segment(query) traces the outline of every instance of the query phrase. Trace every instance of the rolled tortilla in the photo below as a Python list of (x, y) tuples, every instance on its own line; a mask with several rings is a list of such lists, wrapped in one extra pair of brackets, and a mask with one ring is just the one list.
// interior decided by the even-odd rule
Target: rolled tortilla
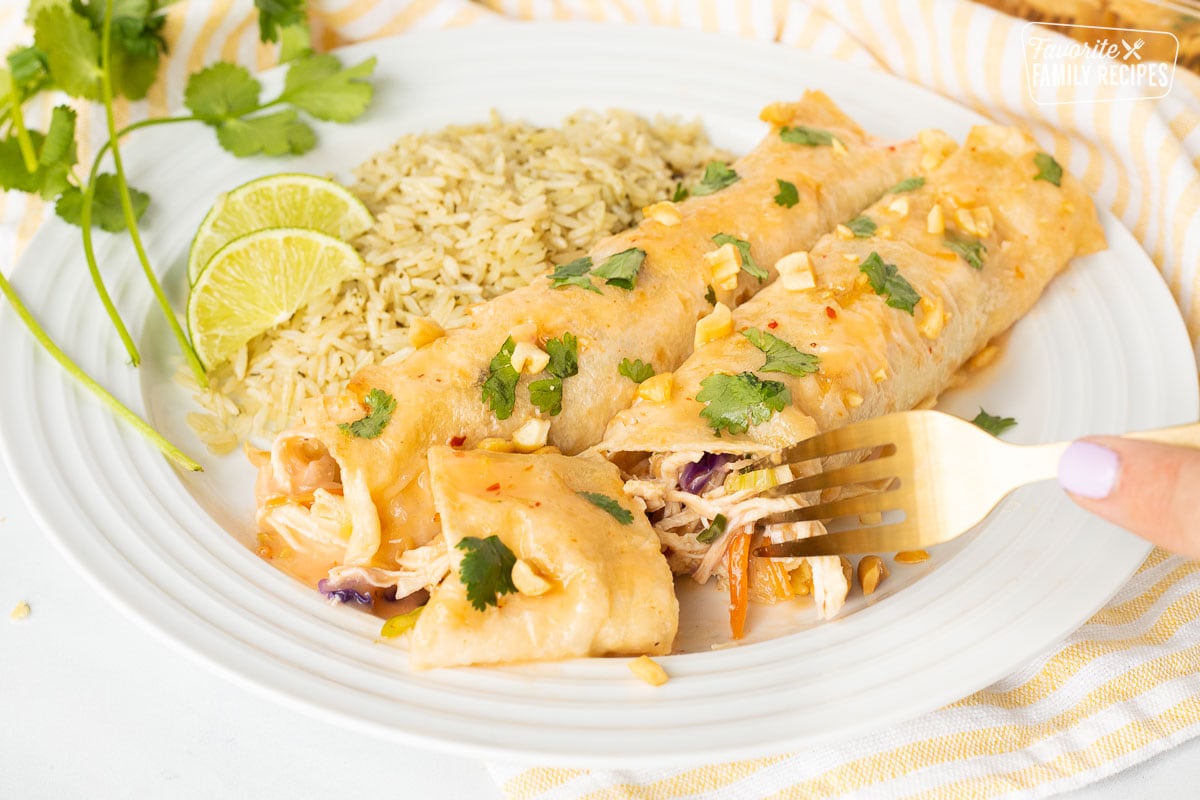
[[(633, 249), (646, 253), (632, 291), (591, 277), (596, 292), (577, 286), (554, 288), (546, 278), (473, 308), (469, 325), (452, 331), (400, 362), (363, 369), (341, 396), (321, 398), (305, 407), (300, 425), (278, 436), (269, 458), (260, 459), (258, 528), (285, 538), (293, 550), (320, 539), (323, 558), (344, 566), (393, 568), (403, 552), (435, 541), (439, 530), (429, 492), (425, 455), (432, 446), (451, 444), (470, 447), (491, 436), (507, 439), (532, 419), (549, 420), (548, 443), (572, 454), (598, 442), (611, 415), (631, 402), (637, 386), (617, 371), (622, 360), (642, 360), (660, 371), (674, 369), (691, 351), (696, 320), (709, 310), (709, 286), (718, 300), (732, 306), (757, 290), (761, 282), (743, 272), (729, 288), (717, 287), (704, 255), (716, 249), (713, 236), (722, 232), (750, 243), (752, 258), (768, 269), (784, 253), (812, 245), (822, 233), (862, 208), (915, 168), (916, 144), (888, 145), (873, 141), (823, 94), (810, 91), (799, 103), (770, 106), (764, 113), (773, 129), (756, 149), (732, 165), (740, 179), (724, 188), (674, 205), (679, 221), (648, 218), (635, 228), (601, 241), (590, 256), (596, 266), (612, 255)], [(503, 344), (520, 328), (537, 346), (570, 333), (578, 339), (578, 373), (563, 382), (561, 414), (545, 418), (530, 402), (529, 382), (547, 375), (521, 375), (512, 414), (501, 420), (483, 401), (482, 386)], [(384, 392), (397, 402), (387, 425), (372, 439), (350, 435), (341, 427), (366, 415), (365, 398), (373, 391)], [(311, 474), (334, 475), (337, 486), (326, 485), (320, 520), (312, 517)], [(805, 144), (784, 140), (782, 127), (817, 130), (824, 143)], [(781, 179), (795, 184), (798, 202), (790, 206), (775, 201)]]
[[(1050, 281), (1074, 257), (1102, 249), (1106, 243), (1091, 200), (1077, 179), (1062, 173), (1059, 185), (1038, 176), (1044, 156), (1029, 136), (1011, 127), (983, 126), (972, 129), (964, 144), (929, 173), (923, 187), (886, 195), (863, 214), (877, 225), (873, 234), (862, 238), (846, 230), (823, 237), (808, 254), (814, 286), (790, 290), (787, 278), (776, 282), (733, 312), (735, 333), (699, 348), (675, 373), (669, 402), (639, 402), (614, 417), (598, 450), (637, 475), (626, 488), (645, 499), (656, 518), (676, 570), (705, 578), (721, 570), (720, 554), (728, 535), (706, 547), (694, 537), (720, 512), (727, 517), (729, 530), (748, 529), (755, 519), (802, 503), (795, 498), (747, 499), (748, 491), (726, 492), (720, 467), (702, 488), (686, 492), (678, 480), (703, 454), (764, 455), (824, 430), (866, 418), (915, 407), (944, 390), (963, 363), (1027, 312)], [(733, 376), (746, 373), (784, 385), (791, 401), (784, 409), (740, 434), (714, 430), (702, 414), (707, 404), (696, 399), (704, 380), (718, 373)], [(762, 371), (767, 357), (746, 335), (751, 328), (820, 358), (818, 371), (803, 376)], [(920, 297), (911, 312), (888, 304), (891, 295), (876, 293), (862, 265), (874, 258), (894, 267)], [(774, 539), (819, 534), (820, 525), (809, 524), (768, 532)], [(942, 159), (944, 137), (926, 135), (926, 162)], [(824, 607), (836, 611), (841, 599), (831, 599)], [(838, 568), (835, 561), (824, 564), (829, 575)], [(973, 266), (963, 253), (979, 259)]]
[[(658, 539), (641, 511), (623, 493), (619, 470), (601, 459), (555, 455), (518, 455), (437, 447), (429, 450), (431, 488), (451, 560), (450, 574), (432, 594), (411, 636), (410, 662), (417, 668), (559, 659), (584, 656), (660, 654), (669, 653), (679, 622), (672, 574), (659, 549)], [(519, 562), (512, 572), (517, 591), (496, 597), (497, 604), (478, 610), (470, 601), (459, 573), (465, 553), (457, 546), (467, 537), (485, 538), (495, 534)], [(584, 497), (580, 491), (612, 500), (621, 519)]]

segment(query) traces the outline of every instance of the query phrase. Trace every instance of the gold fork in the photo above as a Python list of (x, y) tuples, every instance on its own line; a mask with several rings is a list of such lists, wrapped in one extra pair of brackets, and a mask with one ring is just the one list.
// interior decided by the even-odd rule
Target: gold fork
[[(1025, 446), (1006, 443), (965, 420), (935, 411), (910, 411), (872, 419), (820, 434), (751, 464), (742, 471), (750, 472), (781, 464), (794, 465), (844, 454), (836, 463), (865, 451), (867, 459), (782, 483), (761, 492), (759, 496), (778, 497), (865, 484), (883, 485), (885, 489), (776, 513), (758, 520), (758, 525), (831, 519), (903, 511), (904, 521), (857, 528), (757, 548), (756, 555), (768, 557), (802, 557), (915, 550), (949, 541), (978, 524), (1004, 497), (1022, 485), (1056, 477), (1059, 459), (1070, 442)], [(1125, 438), (1200, 448), (1200, 422), (1158, 430), (1126, 434)]]

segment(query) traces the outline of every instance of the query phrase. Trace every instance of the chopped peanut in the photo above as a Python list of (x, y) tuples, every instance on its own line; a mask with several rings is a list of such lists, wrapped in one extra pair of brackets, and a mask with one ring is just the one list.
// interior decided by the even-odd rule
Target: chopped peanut
[(694, 336), (694, 347), (697, 349), (708, 343), (733, 334), (733, 323), (731, 311), (728, 306), (718, 302), (712, 311), (706, 316), (700, 319), (697, 323)]
[(946, 318), (943, 298), (935, 294), (935, 299), (931, 300), (927, 297), (921, 297), (920, 306), (922, 312), (921, 320), (917, 323), (917, 329), (923, 337), (931, 340), (937, 338), (943, 329)]
[(531, 597), (541, 596), (550, 590), (553, 584), (537, 572), (529, 562), (523, 559), (518, 559), (512, 569), (511, 576), (513, 584), (519, 593)]
[(760, 112), (759, 119), (771, 125), (782, 127), (791, 123), (795, 115), (795, 108), (793, 104), (775, 102), (764, 107)]
[(842, 258), (846, 261), (852, 263), (860, 261), (859, 256), (854, 253), (843, 253)]
[(793, 592), (796, 596), (807, 596), (812, 594), (813, 590), (811, 563), (807, 558), (801, 561), (800, 566), (793, 570), (790, 576), (790, 581)]
[(548, 419), (531, 418), (517, 429), (512, 436), (512, 441), (515, 451), (523, 453), (531, 453), (545, 446), (551, 423)]
[(836, 227), (836, 235), (840, 238), (847, 241), (855, 239), (855, 235), (851, 229), (844, 224), (839, 223)]
[(789, 291), (800, 291), (814, 288), (816, 284), (811, 261), (809, 254), (804, 251), (797, 251), (784, 256), (776, 262), (775, 268), (779, 274), (782, 285)]
[(879, 238), (890, 240), (894, 238), (894, 234), (890, 225), (880, 225), (877, 229), (875, 235)]
[(680, 224), (682, 218), (680, 212), (673, 202), (665, 201), (661, 201), (641, 209), (645, 218), (658, 222), (666, 226), (674, 226)]
[(512, 367), (518, 372), (524, 372), (530, 374), (535, 374), (545, 369), (549, 362), (549, 354), (527, 341), (520, 341), (515, 344), (511, 360)]
[(14, 621), (14, 622), (23, 620), (30, 616), (31, 609), (27, 601), (19, 601), (10, 614), (10, 620)]
[(909, 213), (909, 202), (907, 197), (899, 197), (892, 201), (888, 206), (888, 210), (902, 219), (907, 217)]
[(906, 564), (911, 564), (920, 563), (928, 560), (929, 556), (928, 551), (922, 550), (902, 551), (895, 554), (894, 559), (897, 563)]
[(831, 145), (833, 150), (837, 155), (842, 156), (847, 155), (848, 151), (844, 144), (840, 139), (835, 136), (832, 139)]
[(419, 350), (436, 340), (445, 336), (446, 332), (442, 326), (432, 319), (427, 317), (417, 317), (412, 320), (409, 333), (411, 345)]
[(639, 384), (636, 395), (639, 399), (652, 402), (666, 402), (671, 400), (673, 384), (673, 373), (661, 373), (646, 380)]
[(920, 165), (921, 170), (927, 172), (934, 169), (942, 163), (948, 155), (956, 149), (957, 145), (949, 135), (942, 131), (934, 129), (927, 129), (919, 132), (917, 137), (923, 153)]
[(931, 234), (940, 235), (944, 233), (945, 227), (945, 223), (944, 212), (940, 203), (935, 203), (927, 216), (927, 231)]
[(670, 679), (663, 667), (647, 656), (643, 655), (629, 662), (629, 667), (633, 674), (650, 685), (657, 686), (665, 684)]
[(478, 449), (496, 452), (510, 453), (515, 451), (515, 447), (511, 441), (494, 437), (489, 437), (480, 441), (477, 446)]
[(720, 247), (703, 255), (704, 260), (710, 267), (712, 274), (712, 285), (717, 288), (730, 291), (736, 289), (742, 262), (740, 251), (731, 243), (726, 243)]
[(846, 406), (850, 408), (855, 408), (859, 407), (863, 404), (864, 400), (861, 394), (852, 390), (847, 390), (843, 396), (843, 400)]
[(864, 595), (871, 595), (876, 589), (881, 581), (889, 575), (888, 570), (880, 556), (868, 555), (860, 560), (857, 570), (859, 579)]
[(518, 324), (509, 330), (509, 336), (516, 342), (521, 342), (536, 343), (538, 332), (537, 324), (531, 321)]

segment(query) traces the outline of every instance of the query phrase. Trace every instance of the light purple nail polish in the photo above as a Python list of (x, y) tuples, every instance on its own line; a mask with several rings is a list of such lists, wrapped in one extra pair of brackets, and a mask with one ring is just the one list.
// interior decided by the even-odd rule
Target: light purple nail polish
[(1058, 465), (1058, 480), (1061, 486), (1068, 491), (1087, 498), (1100, 499), (1107, 497), (1116, 485), (1120, 467), (1120, 461), (1116, 452), (1097, 444), (1086, 441), (1075, 441), (1065, 450)]

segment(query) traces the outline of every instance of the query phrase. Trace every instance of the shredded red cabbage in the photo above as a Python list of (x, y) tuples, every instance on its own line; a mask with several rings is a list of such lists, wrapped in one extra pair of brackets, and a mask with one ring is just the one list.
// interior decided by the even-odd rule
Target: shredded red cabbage
[(325, 597), (344, 603), (355, 603), (360, 605), (373, 606), (373, 598), (371, 594), (360, 591), (352, 587), (331, 588), (329, 579), (323, 579), (318, 582), (318, 589)]
[(697, 461), (687, 465), (681, 471), (678, 483), (682, 490), (692, 494), (699, 494), (707, 487), (715, 472), (721, 469), (731, 460), (732, 456), (725, 454), (706, 453)]

